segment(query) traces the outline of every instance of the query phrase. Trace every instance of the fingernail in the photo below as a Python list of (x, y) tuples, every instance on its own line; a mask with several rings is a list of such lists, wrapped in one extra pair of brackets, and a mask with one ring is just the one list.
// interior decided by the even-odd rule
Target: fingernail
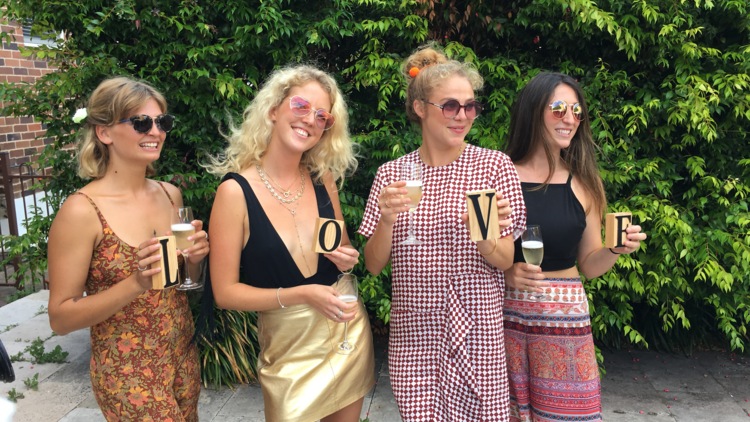
[(193, 237), (191, 236), (187, 238), (188, 241), (192, 241), (193, 239)]

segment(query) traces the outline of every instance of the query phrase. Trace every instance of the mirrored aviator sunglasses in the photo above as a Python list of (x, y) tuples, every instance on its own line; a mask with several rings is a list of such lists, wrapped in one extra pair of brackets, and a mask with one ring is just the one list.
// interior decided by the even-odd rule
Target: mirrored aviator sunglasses
[(170, 132), (173, 129), (175, 121), (175, 116), (168, 114), (163, 114), (153, 119), (147, 115), (137, 115), (130, 118), (119, 121), (119, 123), (131, 122), (135, 131), (142, 134), (148, 133), (152, 128), (155, 120), (158, 129), (166, 133)]
[(290, 107), (293, 114), (297, 117), (305, 117), (313, 111), (315, 112), (315, 121), (318, 128), (325, 131), (331, 128), (335, 122), (334, 116), (322, 109), (314, 109), (309, 101), (299, 96), (293, 96), (290, 100)]
[[(549, 105), (551, 109), (553, 117), (560, 120), (564, 118), (567, 113), (568, 107), (567, 102), (561, 101), (555, 101)], [(578, 103), (572, 104), (572, 109), (573, 117), (578, 121), (582, 121), (585, 117), (584, 112), (582, 106)]]

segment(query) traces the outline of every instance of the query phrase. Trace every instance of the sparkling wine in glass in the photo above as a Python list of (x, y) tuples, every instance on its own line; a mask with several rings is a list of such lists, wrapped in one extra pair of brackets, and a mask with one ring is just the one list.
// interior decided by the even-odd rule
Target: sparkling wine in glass
[[(340, 274), (337, 283), (337, 290), (342, 294), (337, 297), (345, 303), (356, 303), (358, 300), (358, 292), (359, 294), (357, 277), (351, 274)], [(348, 341), (348, 322), (345, 323), (344, 341), (335, 346), (336, 353), (344, 355), (349, 355), (355, 353), (356, 345), (353, 343)], [(355, 307), (350, 310), (344, 310), (345, 313), (352, 312), (358, 307)]]
[(191, 207), (183, 207), (181, 208), (176, 208), (176, 212), (173, 217), (171, 226), (171, 230), (176, 240), (177, 246), (183, 256), (183, 261), (182, 266), (185, 276), (185, 281), (180, 285), (175, 288), (179, 290), (193, 290), (202, 287), (201, 283), (193, 281), (190, 277), (188, 269), (188, 256), (181, 251), (192, 247), (195, 241), (189, 241), (187, 238), (195, 234), (195, 228), (191, 223), (193, 220), (193, 215)]
[[(544, 252), (544, 248), (540, 226), (536, 225), (529, 225), (526, 230), (522, 235), (522, 250), (526, 263), (533, 265), (540, 266), (543, 260)], [(529, 291), (528, 296), (529, 300), (542, 300), (547, 299), (547, 295)]]
[(416, 238), (414, 234), (413, 213), (416, 209), (422, 196), (422, 191), (421, 168), (420, 163), (416, 162), (407, 162), (402, 164), (402, 180), (406, 182), (407, 195), (402, 195), (402, 198), (410, 198), (411, 202), (408, 204), (409, 208), (409, 222), (408, 235), (407, 239), (399, 243), (402, 245), (421, 245), (423, 242)]

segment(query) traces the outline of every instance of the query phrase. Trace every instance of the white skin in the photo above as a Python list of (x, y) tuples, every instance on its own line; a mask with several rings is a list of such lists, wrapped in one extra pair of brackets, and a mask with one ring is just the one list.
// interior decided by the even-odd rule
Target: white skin
[[(145, 177), (147, 166), (158, 159), (167, 135), (154, 125), (147, 134), (137, 133), (130, 122), (113, 124), (113, 126), (96, 126), (97, 137), (108, 147), (109, 161), (105, 175), (85, 186), (81, 191), (92, 198), (115, 234), (128, 245), (138, 245), (138, 266), (148, 268), (160, 259), (161, 255), (150, 256), (161, 248), (153, 234), (155, 230), (158, 236), (170, 235), (171, 218), (175, 212), (166, 195), (158, 183)], [(70, 195), (57, 214), (50, 230), (48, 250), (49, 256), (50, 288), (49, 313), (51, 329), (61, 335), (100, 323), (113, 315), (152, 287), (151, 277), (161, 271), (161, 268), (136, 271), (110, 288), (94, 295), (83, 297), (85, 285), (93, 252), (103, 237), (102, 226), (92, 205), (82, 195)], [(202, 222), (196, 220), (191, 223), (197, 232), (187, 239), (196, 241), (187, 251), (191, 274), (200, 274), (199, 262), (210, 252)], [(155, 118), (163, 113), (155, 100), (150, 99), (145, 105), (130, 115), (145, 114)], [(177, 207), (182, 207), (182, 198), (179, 189), (169, 184), (164, 184)]]
[[(415, 99), (413, 106), (416, 113), (421, 118), (422, 138), (421, 157), (426, 165), (437, 167), (448, 165), (457, 159), (464, 143), (465, 138), (472, 126), (473, 120), (466, 117), (464, 108), (460, 109), (458, 115), (451, 119), (444, 116), (440, 108)], [(378, 204), (381, 214), (378, 224), (372, 236), (368, 241), (364, 249), (366, 267), (372, 274), (379, 274), (390, 260), (393, 238), (393, 227), (400, 213), (408, 212), (410, 199), (400, 197), (406, 194), (405, 181), (399, 181), (386, 186), (380, 194)], [(435, 88), (426, 100), (441, 105), (451, 99), (455, 99), (462, 105), (475, 99), (474, 92), (469, 82), (463, 76), (453, 75)], [(493, 239), (477, 242), (477, 246), (480, 252), (488, 255), (483, 257), (492, 265), (502, 270), (509, 268), (512, 264), (513, 254), (513, 244), (511, 235), (500, 239)], [(498, 194), (498, 218), (501, 231), (512, 224), (510, 203)], [(468, 227), (468, 214), (463, 213), (460, 217)]]
[[(210, 233), (215, 252), (210, 257), (211, 280), (216, 303), (220, 308), (248, 311), (264, 311), (279, 308), (279, 301), (285, 306), (307, 304), (330, 320), (341, 323), (353, 320), (357, 313), (357, 303), (344, 303), (338, 298), (339, 293), (333, 286), (319, 285), (305, 285), (279, 290), (258, 288), (240, 282), (237, 270), (240, 266), (241, 252), (251, 237), (245, 199), (241, 188), (235, 180), (228, 180), (219, 186), (212, 211)], [(316, 124), (313, 112), (303, 117), (294, 116), (289, 106), (290, 98), (297, 95), (309, 101), (314, 109), (323, 109), (330, 112), (332, 105), (328, 93), (315, 81), (305, 85), (292, 87), (280, 105), (269, 112), (269, 118), (275, 123), (270, 142), (263, 156), (262, 164), (267, 177), (292, 190), (301, 188), (300, 165), (303, 153), (317, 145), (324, 133)], [(269, 192), (253, 164), (239, 173), (249, 182), (263, 209), (304, 277), (311, 277), (318, 264), (319, 254), (312, 252), (313, 233), (318, 212), (317, 203), (309, 172), (305, 170), (305, 193), (295, 203), (283, 205)], [(358, 263), (359, 252), (352, 247), (345, 229), (340, 247), (333, 252), (322, 256), (334, 263), (340, 271), (348, 271)], [(320, 420), (324, 422), (343, 422), (358, 421), (364, 398)], [(338, 192), (332, 175), (328, 173), (322, 177), (333, 206), (336, 220), (343, 220)], [(293, 218), (288, 209), (297, 209)], [(254, 239), (260, 243), (264, 239)]]
[[(577, 250), (578, 267), (574, 266), (563, 270), (542, 272), (541, 267), (521, 262), (515, 263), (512, 268), (505, 272), (506, 283), (510, 288), (525, 289), (542, 293), (544, 287), (549, 287), (549, 283), (541, 281), (546, 278), (574, 278), (582, 274), (589, 279), (598, 277), (610, 270), (619, 256), (612, 253), (609, 249), (602, 246), (600, 213), (596, 210), (591, 196), (584, 188), (578, 177), (574, 176), (571, 184), (573, 191), (585, 210), (590, 210), (586, 217), (586, 226)], [(565, 184), (570, 174), (560, 157), (561, 150), (569, 146), (580, 124), (573, 116), (572, 106), (579, 101), (575, 91), (567, 84), (559, 84), (548, 103), (561, 100), (568, 104), (568, 110), (563, 119), (556, 119), (552, 114), (551, 109), (547, 107), (544, 114), (545, 129), (545, 141), (552, 151), (552, 155), (557, 159), (556, 170), (549, 182), (553, 184)], [(515, 164), (521, 182), (540, 183), (545, 182), (550, 170), (543, 147), (541, 143), (528, 160)], [(646, 239), (646, 234), (641, 232), (641, 227), (636, 224), (627, 228), (627, 240), (624, 247), (612, 249), (619, 254), (630, 254), (639, 249), (641, 241)]]

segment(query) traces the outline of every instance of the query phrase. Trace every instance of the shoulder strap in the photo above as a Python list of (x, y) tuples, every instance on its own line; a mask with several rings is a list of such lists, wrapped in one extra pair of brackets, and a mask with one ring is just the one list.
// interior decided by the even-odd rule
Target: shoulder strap
[(571, 182), (573, 177), (573, 174), (571, 170), (569, 173), (568, 181), (567, 179), (566, 185), (571, 186)]
[(107, 229), (108, 225), (105, 219), (99, 209), (95, 203), (89, 196), (82, 192), (78, 191), (74, 194), (78, 194), (83, 196), (88, 200), (95, 210), (102, 226), (102, 227)]
[(335, 214), (330, 197), (324, 184), (312, 183), (315, 191), (317, 204), (320, 216), (324, 218), (335, 218)]
[(159, 186), (163, 189), (169, 200), (173, 208), (178, 215), (179, 213), (176, 206), (175, 206), (174, 202), (171, 197), (167, 190), (164, 186), (162, 182), (158, 181)]

